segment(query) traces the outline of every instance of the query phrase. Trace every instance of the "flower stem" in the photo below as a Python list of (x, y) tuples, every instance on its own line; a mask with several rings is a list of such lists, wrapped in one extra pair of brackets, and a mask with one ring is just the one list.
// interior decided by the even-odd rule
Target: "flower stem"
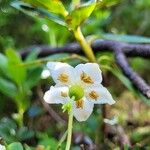
[(69, 112), (69, 116), (68, 127), (68, 131), (67, 142), (66, 149), (64, 150), (70, 150), (71, 143), (72, 135), (73, 119), (73, 115), (72, 106)]
[(75, 37), (78, 42), (82, 48), (84, 52), (88, 58), (91, 62), (96, 62), (96, 60), (95, 56), (91, 47), (87, 42), (84, 37), (81, 31), (80, 27), (78, 27), (77, 30), (73, 31)]

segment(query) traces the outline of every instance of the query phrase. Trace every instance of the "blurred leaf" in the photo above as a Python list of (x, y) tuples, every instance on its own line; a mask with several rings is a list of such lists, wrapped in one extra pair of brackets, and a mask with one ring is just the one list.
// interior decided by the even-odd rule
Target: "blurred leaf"
[(9, 144), (7, 148), (7, 150), (23, 150), (23, 148), (22, 144), (18, 142), (14, 142), (14, 143)]
[(69, 54), (67, 53), (60, 53), (56, 54), (50, 55), (47, 57), (45, 57), (56, 61), (57, 60), (59, 60), (66, 57), (67, 59), (69, 56)]
[(12, 2), (11, 5), (12, 6), (17, 9), (27, 14), (27, 15), (34, 16), (38, 16), (46, 18), (51, 20), (58, 24), (63, 25), (61, 26), (66, 26), (66, 24), (63, 19), (59, 16), (53, 13), (51, 13), (44, 9), (40, 8), (36, 8), (28, 4), (18, 1), (14, 2)]
[(22, 61), (18, 53), (17, 53), (13, 50), (12, 49), (8, 49), (7, 51), (6, 49), (6, 55), (8, 59), (8, 66), (9, 72), (11, 76), (13, 81), (17, 84), (20, 85), (25, 81), (26, 77), (26, 69), (23, 67), (21, 67), (18, 65), (22, 63)]
[(25, 0), (23, 1), (33, 5), (35, 7), (36, 6), (37, 7), (41, 7), (48, 10), (48, 11), (53, 13), (60, 14), (63, 16), (66, 16), (68, 12), (66, 10), (61, 1), (57, 0)]
[(69, 28), (74, 30), (89, 17), (93, 11), (96, 5), (96, 1), (92, 2), (94, 1), (92, 0), (87, 3), (82, 5), (70, 12), (66, 18), (66, 23), (68, 24)]
[(34, 150), (36, 149), (32, 147), (25, 144), (24, 147), (25, 145), (25, 150)]
[(10, 77), (7, 66), (8, 61), (6, 56), (0, 53), (0, 72), (8, 77)]
[(16, 136), (15, 138), (17, 126), (15, 122), (12, 120), (8, 118), (4, 118), (0, 120), (0, 137), (1, 137), (8, 143), (9, 143), (13, 142), (17, 140)]
[(42, 68), (41, 67), (37, 67), (35, 68), (34, 68), (28, 72), (27, 77), (27, 79), (25, 83), (25, 86), (29, 88), (30, 89), (37, 85), (38, 82), (40, 81), (41, 77)]
[(58, 141), (56, 139), (48, 137), (46, 137), (40, 141), (39, 144), (40, 145), (44, 145), (46, 150), (47, 149), (55, 150), (56, 146), (57, 148)]
[(38, 57), (40, 50), (41, 49), (35, 48), (28, 54), (28, 55), (25, 60), (25, 62), (33, 61), (34, 60)]
[(26, 90), (25, 92), (24, 88), (23, 90), (21, 86), (20, 89), (19, 89), (15, 98), (16, 103), (19, 110), (21, 109), (24, 113), (26, 111), (30, 104), (30, 102), (29, 98), (27, 94), (28, 94)]
[(129, 35), (122, 35), (108, 34), (101, 34), (103, 35), (99, 35), (104, 39), (109, 40), (113, 40), (118, 41), (132, 43), (150, 43), (150, 38), (141, 36)]
[[(19, 129), (17, 128), (17, 124), (11, 119), (7, 118), (3, 118), (2, 120), (1, 118), (0, 125), (0, 137), (2, 137), (7, 143), (11, 143), (15, 141), (24, 141), (28, 139), (32, 139), (30, 138), (34, 137), (34, 131), (30, 130), (26, 127), (22, 127)], [(17, 148), (16, 150), (18, 150)]]
[(17, 89), (15, 85), (11, 82), (1, 77), (0, 78), (0, 92), (9, 97), (14, 98), (17, 92)]
[(22, 141), (33, 138), (34, 136), (34, 131), (30, 130), (26, 127), (23, 127), (19, 129), (17, 133), (17, 136), (20, 142), (20, 139)]
[(98, 0), (97, 5), (97, 7), (102, 8), (106, 7), (110, 7), (117, 4), (120, 0)]

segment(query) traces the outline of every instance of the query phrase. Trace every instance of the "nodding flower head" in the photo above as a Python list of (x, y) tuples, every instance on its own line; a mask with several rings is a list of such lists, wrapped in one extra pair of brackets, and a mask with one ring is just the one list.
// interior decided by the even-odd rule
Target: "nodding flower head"
[(49, 90), (45, 93), (44, 98), (44, 99), (47, 103), (54, 104), (59, 104), (57, 103), (65, 104), (69, 103), (73, 96), (74, 100), (72, 103), (73, 109), (73, 114), (75, 118), (79, 121), (84, 121), (88, 119), (93, 110), (94, 104), (114, 104), (115, 102), (112, 97), (108, 90), (104, 87), (102, 86), (101, 81), (102, 83), (102, 78), (101, 71), (98, 64), (94, 63), (78, 64), (75, 68), (66, 63), (54, 62), (48, 62), (47, 66), (53, 79), (56, 84), (55, 86), (51, 86)]

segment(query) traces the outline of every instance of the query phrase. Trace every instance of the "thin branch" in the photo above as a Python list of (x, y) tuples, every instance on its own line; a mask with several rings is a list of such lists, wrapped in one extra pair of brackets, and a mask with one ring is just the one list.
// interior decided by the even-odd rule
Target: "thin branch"
[(124, 54), (121, 50), (116, 48), (115, 51), (115, 55), (117, 64), (119, 65), (123, 72), (131, 81), (136, 88), (148, 98), (150, 98), (150, 86), (145, 82), (143, 78), (140, 77), (137, 73), (133, 71), (131, 67), (130, 67), (126, 58)]
[(37, 93), (41, 103), (42, 103), (42, 104), (44, 108), (56, 122), (60, 122), (59, 123), (64, 125), (65, 124), (67, 123), (53, 110), (53, 108), (46, 103), (44, 102), (43, 97), (44, 95), (40, 86), (38, 86), (37, 89)]
[(127, 146), (131, 148), (131, 143), (123, 128), (121, 127), (123, 126), (117, 125), (116, 126), (116, 131), (119, 138), (118, 140), (120, 144), (122, 147), (126, 145)]
[[(131, 57), (136, 56), (138, 56), (146, 58), (150, 58), (150, 44), (131, 44), (115, 41), (101, 40), (97, 40), (93, 42), (91, 46), (94, 51), (94, 52), (105, 51), (113, 51), (115, 46), (121, 48), (122, 52), (124, 52), (127, 56)], [(48, 45), (37, 45), (31, 46), (27, 48), (22, 49), (20, 53), (23, 58), (24, 58), (34, 49), (38, 49), (39, 51), (39, 57), (44, 57), (52, 54), (59, 53), (70, 53), (83, 54), (80, 47), (77, 43), (72, 43), (67, 45), (66, 45), (62, 47), (52, 47)]]

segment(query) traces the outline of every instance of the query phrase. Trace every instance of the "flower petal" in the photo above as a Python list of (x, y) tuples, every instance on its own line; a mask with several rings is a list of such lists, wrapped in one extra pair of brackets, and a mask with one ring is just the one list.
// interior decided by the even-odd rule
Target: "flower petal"
[(93, 111), (94, 103), (93, 103), (89, 101), (87, 101), (84, 97), (83, 102), (83, 107), (78, 107), (76, 104), (76, 102), (74, 102), (73, 107), (73, 114), (76, 119), (81, 122), (82, 121), (86, 121), (88, 119), (92, 112)]
[(54, 62), (49, 62), (48, 64), (47, 62), (47, 67), (49, 68), (51, 75), (55, 83), (62, 85), (68, 85), (72, 83), (73, 80), (74, 82), (74, 68), (66, 63)]
[(75, 67), (75, 70), (80, 78), (81, 82), (82, 83), (86, 85), (99, 84), (102, 82), (102, 78), (101, 71), (98, 64), (94, 63), (88, 63), (84, 64), (80, 64)]
[(96, 104), (104, 104), (106, 103), (111, 105), (115, 103), (115, 102), (112, 97), (109, 91), (104, 87), (100, 84), (99, 86), (97, 85), (98, 86), (93, 86), (86, 88), (85, 92), (86, 98), (90, 101), (92, 101)]
[(5, 146), (4, 146), (0, 144), (0, 150), (6, 150)]
[(51, 86), (50, 89), (50, 91), (49, 89), (46, 93), (45, 91), (44, 98), (45, 102), (52, 104), (58, 104), (59, 103), (64, 104), (69, 100), (68, 93), (68, 89), (69, 91), (68, 87), (63, 86), (65, 87), (57, 87)]
[(44, 69), (41, 74), (41, 79), (48, 79), (46, 78), (50, 77), (50, 71), (48, 69)]

